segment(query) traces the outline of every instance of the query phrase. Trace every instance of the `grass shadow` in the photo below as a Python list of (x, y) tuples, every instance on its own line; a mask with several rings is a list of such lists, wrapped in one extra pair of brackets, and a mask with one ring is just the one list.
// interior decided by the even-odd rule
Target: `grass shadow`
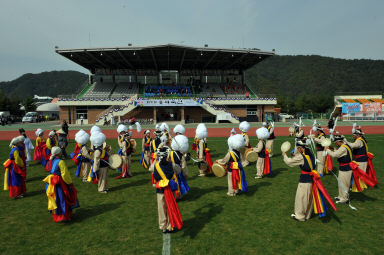
[(27, 192), (25, 195), (25, 199), (26, 198), (32, 197), (38, 195), (43, 195), (45, 193), (45, 189), (40, 189), (42, 190), (36, 190), (31, 192)]
[(225, 186), (213, 186), (215, 187), (211, 187), (204, 189), (203, 189), (196, 187), (192, 187), (186, 196), (186, 199), (189, 201), (197, 200), (198, 199), (204, 195), (210, 193), (210, 192), (226, 190), (228, 188)]
[(224, 206), (211, 203), (209, 204), (208, 204), (203, 207), (197, 209), (193, 212), (195, 216), (196, 217), (184, 221), (184, 231), (183, 236), (188, 236), (192, 239), (194, 239), (200, 231), (204, 228), (205, 224), (206, 224), (211, 221), (214, 217), (220, 214)]
[(358, 201), (360, 202), (371, 201), (375, 201), (378, 199), (371, 197), (367, 196), (362, 192), (351, 192), (350, 195), (353, 201), (354, 200)]
[(279, 168), (277, 169), (272, 169), (272, 173), (271, 174), (266, 176), (267, 178), (270, 177), (268, 178), (273, 178), (279, 174), (281, 173), (279, 172), (286, 171), (287, 171), (287, 168)]
[[(106, 212), (115, 210), (119, 208), (124, 202), (119, 202), (117, 203), (111, 203), (103, 204), (92, 206), (88, 206), (85, 208), (80, 207), (74, 211), (74, 213), (72, 217), (72, 221), (69, 223), (75, 223), (80, 222), (86, 219), (87, 219), (106, 213)], [(80, 205), (81, 207), (81, 202), (80, 201)]]
[(254, 185), (249, 185), (248, 183), (248, 191), (241, 194), (243, 194), (247, 196), (252, 196), (260, 187), (269, 186), (272, 184), (269, 182), (260, 182)]
[[(144, 185), (145, 184), (150, 184), (150, 179), (142, 179), (134, 182), (126, 182), (118, 186), (113, 187), (109, 188), (109, 192), (117, 191), (120, 190), (131, 187)], [(124, 179), (119, 179), (122, 180)]]
[(327, 208), (327, 215), (319, 220), (323, 221), (321, 222), (324, 223), (328, 223), (332, 220), (331, 219), (337, 220), (335, 221), (340, 225), (342, 225), (342, 223), (339, 217), (334, 213), (333, 209)]
[(33, 182), (39, 180), (39, 181), (43, 181), (43, 180), (48, 174), (48, 173), (47, 171), (47, 175), (43, 176), (36, 176), (28, 179), (28, 177), (26, 181), (28, 183), (29, 182)]

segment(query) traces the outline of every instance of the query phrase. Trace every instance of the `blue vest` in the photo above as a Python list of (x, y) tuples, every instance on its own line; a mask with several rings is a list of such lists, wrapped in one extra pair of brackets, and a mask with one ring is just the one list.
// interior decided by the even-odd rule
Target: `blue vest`
[[(310, 173), (315, 167), (315, 159), (312, 153), (310, 152), (307, 154), (302, 154), (302, 156), (304, 160), (304, 165), (300, 165), (300, 169), (303, 171)], [(308, 174), (301, 174), (300, 177), (299, 182), (304, 183), (312, 183), (313, 181), (312, 176)], [(309, 157), (309, 161), (308, 159)]]
[(359, 155), (363, 155), (365, 156), (356, 157), (355, 160), (357, 162), (366, 162), (368, 161), (368, 157), (366, 156), (368, 151), (368, 147), (365, 141), (361, 138), (362, 139), (357, 139), (362, 141), (364, 145), (363, 146), (359, 148), (353, 149), (353, 155), (355, 156)]
[(343, 156), (339, 158), (338, 159), (339, 164), (341, 164), (346, 164), (342, 166), (340, 165), (339, 168), (340, 171), (348, 171), (352, 170), (348, 164), (349, 163), (353, 160), (353, 157), (351, 147), (346, 144), (342, 145), (342, 146), (347, 148), (347, 155)]
[(263, 145), (263, 147), (261, 151), (261, 152), (258, 153), (258, 157), (261, 158), (265, 158), (265, 145), (264, 141), (262, 141)]

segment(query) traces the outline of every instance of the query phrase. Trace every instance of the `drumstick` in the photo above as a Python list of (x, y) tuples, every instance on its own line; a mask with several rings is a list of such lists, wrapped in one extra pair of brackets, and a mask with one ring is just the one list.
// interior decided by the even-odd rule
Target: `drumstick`
[(103, 161), (107, 164), (113, 169), (115, 169), (111, 166), (113, 165), (110, 165), (108, 161), (101, 159), (99, 160), (102, 161)]

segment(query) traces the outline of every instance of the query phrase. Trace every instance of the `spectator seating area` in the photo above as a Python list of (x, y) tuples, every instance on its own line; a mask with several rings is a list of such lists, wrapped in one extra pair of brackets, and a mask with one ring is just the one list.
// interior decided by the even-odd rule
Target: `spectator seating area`
[(97, 82), (93, 84), (83, 96), (83, 98), (92, 98), (109, 97), (110, 94), (114, 87), (114, 84), (112, 83)]
[(194, 94), (193, 93), (191, 86), (185, 85), (187, 86), (175, 85), (147, 85), (145, 86), (144, 95), (146, 97), (156, 97), (160, 96), (160, 97), (164, 96), (171, 97), (173, 96), (178, 97), (190, 97)]
[(138, 84), (134, 83), (121, 83), (117, 84), (115, 89), (112, 94), (111, 97), (121, 97), (125, 96), (126, 97), (130, 97), (134, 95), (139, 93), (139, 88)]
[(93, 84), (83, 96), (82, 98), (107, 98), (112, 97), (110, 98), (125, 97), (130, 97), (134, 95), (139, 93), (139, 88), (137, 84), (135, 83), (120, 83), (118, 84), (101, 82), (97, 82)]
[(249, 93), (245, 85), (237, 84), (229, 83), (231, 84), (223, 84), (221, 87), (221, 88), (224, 92), (226, 94), (227, 98), (242, 98), (249, 97)]
[(203, 84), (199, 85), (200, 93), (199, 92), (200, 97), (219, 97), (224, 98), (225, 96), (225, 95), (219, 84), (211, 83), (206, 83), (208, 84)]

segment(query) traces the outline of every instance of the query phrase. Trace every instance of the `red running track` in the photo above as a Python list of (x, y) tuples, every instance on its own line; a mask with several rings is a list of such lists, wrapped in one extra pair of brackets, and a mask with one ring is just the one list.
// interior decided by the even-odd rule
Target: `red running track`
[[(232, 128), (208, 128), (208, 137), (229, 137)], [(362, 129), (365, 134), (384, 134), (384, 126), (364, 126)], [(19, 133), (16, 129), (15, 131), (0, 131), (0, 140), (10, 140), (14, 137), (19, 135)], [(275, 136), (288, 136), (289, 134), (288, 127), (275, 127)], [(352, 126), (341, 126), (336, 128), (339, 133), (345, 135), (352, 135)], [(109, 139), (117, 138), (117, 133), (115, 129), (107, 129), (102, 131), (106, 136)], [(195, 128), (187, 128), (185, 135), (188, 137), (195, 137)], [(133, 134), (133, 138), (142, 138), (144, 135), (144, 130), (141, 131), (139, 135), (134, 129)], [(248, 133), (250, 137), (256, 136), (256, 128), (251, 128)], [(33, 141), (36, 137), (34, 131), (27, 131), (27, 134)], [(73, 140), (75, 133), (79, 130), (69, 130), (69, 138)], [(311, 127), (304, 127), (305, 135), (308, 135)], [(236, 132), (241, 133), (240, 129), (236, 129)], [(326, 133), (329, 134), (329, 130), (325, 130)], [(48, 132), (46, 130), (45, 137), (46, 137)], [(151, 133), (155, 130), (151, 129)]]

